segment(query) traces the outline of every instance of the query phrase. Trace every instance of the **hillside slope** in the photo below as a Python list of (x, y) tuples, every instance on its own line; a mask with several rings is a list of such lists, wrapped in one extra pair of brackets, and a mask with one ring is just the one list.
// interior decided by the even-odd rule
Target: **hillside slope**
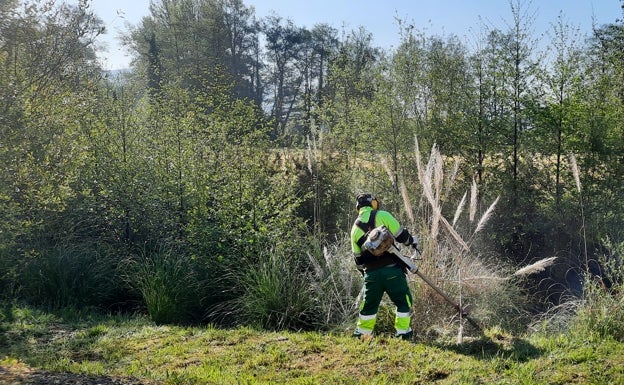
[(464, 340), (462, 344), (452, 343), (450, 337), (418, 342), (408, 342), (382, 335), (367, 341), (354, 339), (345, 331), (327, 333), (307, 332), (264, 332), (248, 328), (220, 329), (209, 327), (188, 327), (158, 326), (141, 319), (125, 319), (111, 317), (66, 322), (51, 314), (27, 312), (1, 324), (0, 353), (0, 383), (5, 384), (208, 384), (430, 384), (520, 383), (547, 384), (624, 383), (624, 344), (614, 341), (580, 341), (569, 335), (514, 337), (498, 331), (487, 331), (486, 336)]

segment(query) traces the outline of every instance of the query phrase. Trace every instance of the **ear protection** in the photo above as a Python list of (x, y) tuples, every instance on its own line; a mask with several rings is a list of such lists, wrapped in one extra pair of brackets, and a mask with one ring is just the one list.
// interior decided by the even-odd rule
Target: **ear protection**
[(356, 210), (359, 210), (361, 207), (368, 206), (372, 207), (374, 210), (378, 210), (379, 206), (379, 202), (372, 194), (368, 193), (362, 193), (357, 195), (356, 200)]

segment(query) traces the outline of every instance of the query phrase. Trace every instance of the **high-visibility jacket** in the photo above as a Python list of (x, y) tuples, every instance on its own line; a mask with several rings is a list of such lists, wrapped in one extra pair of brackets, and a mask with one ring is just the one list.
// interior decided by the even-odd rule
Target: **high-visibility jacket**
[[(399, 243), (404, 243), (411, 239), (411, 236), (407, 230), (403, 228), (397, 219), (393, 215), (386, 211), (381, 210), (377, 210), (375, 216), (375, 223), (371, 224), (371, 229), (383, 225), (388, 229)], [(351, 230), (351, 245), (353, 254), (358, 265), (364, 264), (372, 255), (366, 251), (362, 252), (360, 240), (367, 233), (359, 226), (357, 226), (357, 219)], [(362, 223), (368, 223), (372, 212), (373, 208), (369, 206), (360, 207), (358, 218)]]

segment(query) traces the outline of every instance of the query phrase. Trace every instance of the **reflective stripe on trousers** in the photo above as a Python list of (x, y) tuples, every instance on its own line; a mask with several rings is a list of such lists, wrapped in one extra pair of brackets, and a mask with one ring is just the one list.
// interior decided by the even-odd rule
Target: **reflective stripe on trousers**
[(358, 319), (356, 331), (363, 335), (367, 335), (372, 334), (374, 327), (376, 323), (376, 314), (370, 315), (364, 315), (360, 314)]

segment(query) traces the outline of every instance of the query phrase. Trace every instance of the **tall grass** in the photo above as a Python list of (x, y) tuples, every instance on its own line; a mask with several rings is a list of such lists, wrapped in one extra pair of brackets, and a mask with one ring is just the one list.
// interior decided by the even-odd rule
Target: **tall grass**
[(232, 286), (229, 290), (231, 299), (227, 300), (213, 308), (212, 316), (232, 325), (245, 325), (257, 327), (269, 330), (298, 329), (311, 329), (319, 323), (317, 311), (319, 299), (315, 297), (311, 281), (311, 272), (305, 258), (297, 253), (287, 255), (282, 252), (273, 250), (267, 250), (259, 255), (254, 261), (241, 259), (241, 268), (228, 272), (224, 280), (230, 282)]
[(576, 313), (570, 321), (569, 328), (570, 333), (587, 340), (592, 341), (599, 341), (603, 339), (614, 339), (620, 342), (624, 342), (624, 285), (619, 284), (610, 291), (606, 291), (599, 281), (591, 279), (587, 279), (585, 283), (583, 298), (576, 310)]
[[(415, 151), (419, 187), (425, 199), (422, 207), (405, 209), (410, 212), (421, 212), (417, 225), (422, 239), (422, 253), (421, 270), (441, 288), (455, 298), (461, 306), (470, 305), (472, 316), (487, 325), (501, 325), (507, 328), (516, 328), (522, 325), (526, 313), (524, 307), (526, 300), (519, 287), (509, 277), (509, 268), (496, 260), (482, 253), (480, 234), (485, 230), (498, 202), (498, 197), (479, 215), (478, 187), (474, 181), (463, 194), (455, 184), (459, 179), (458, 175), (459, 165), (456, 159), (448, 169), (444, 158), (434, 144), (428, 158), (424, 161), (416, 138)], [(458, 321), (458, 332), (461, 338), (463, 321), (450, 306), (443, 301), (434, 291), (415, 277), (412, 283), (415, 294), (415, 305), (414, 330), (427, 334), (427, 330)], [(461, 197), (453, 210), (445, 209), (454, 197)], [(446, 210), (453, 217), (448, 221)], [(404, 198), (404, 203), (411, 200)]]
[[(544, 331), (549, 332), (565, 333), (575, 340), (584, 341), (600, 341), (604, 339), (613, 339), (620, 342), (624, 342), (624, 264), (624, 243), (613, 244), (609, 238), (602, 241), (607, 253), (597, 256), (597, 260), (589, 260), (585, 227), (585, 216), (579, 168), (574, 155), (570, 153), (569, 158), (571, 171), (579, 198), (579, 207), (582, 222), (580, 231), (583, 243), (584, 271), (581, 295), (566, 295), (558, 306), (554, 307), (540, 317), (534, 326)], [(590, 269), (590, 262), (595, 262), (599, 267), (599, 275), (595, 275)]]
[(351, 322), (358, 309), (358, 303), (362, 281), (361, 275), (354, 267), (354, 263), (351, 252), (349, 239), (346, 237), (333, 244), (322, 247), (322, 253), (308, 253), (312, 267), (310, 278), (310, 283), (319, 302), (318, 312), (319, 316), (319, 321), (328, 327), (342, 326), (347, 322)]
[(125, 260), (122, 265), (124, 279), (129, 287), (135, 290), (139, 293), (148, 314), (153, 321), (160, 324), (188, 322), (196, 317), (196, 311), (200, 303), (200, 292), (201, 280), (197, 273), (197, 262), (191, 257), (170, 248), (162, 248), (154, 250), (143, 250), (139, 256), (134, 256)]
[(58, 245), (51, 249), (45, 249), (32, 255), (26, 255), (19, 271), (19, 290), (23, 298), (35, 305), (41, 305), (52, 308), (98, 306), (106, 304), (114, 295), (119, 282), (111, 256), (96, 245), (90, 244)]
[(571, 296), (565, 301), (540, 316), (533, 325), (533, 329), (548, 334), (565, 334), (575, 341), (590, 342), (599, 342), (605, 340), (613, 340), (624, 343), (624, 274), (620, 268), (617, 276), (610, 276), (616, 282), (611, 288), (606, 289), (603, 282), (588, 275), (585, 276), (583, 292), (579, 298)]
[(569, 160), (570, 166), (573, 176), (579, 197), (579, 205), (581, 213), (582, 228), (581, 229), (583, 241), (583, 247), (585, 263), (585, 270), (588, 274), (589, 270), (589, 262), (586, 236), (585, 217), (583, 200), (582, 189), (582, 185), (580, 179), (580, 171), (574, 154), (570, 153), (569, 156)]

